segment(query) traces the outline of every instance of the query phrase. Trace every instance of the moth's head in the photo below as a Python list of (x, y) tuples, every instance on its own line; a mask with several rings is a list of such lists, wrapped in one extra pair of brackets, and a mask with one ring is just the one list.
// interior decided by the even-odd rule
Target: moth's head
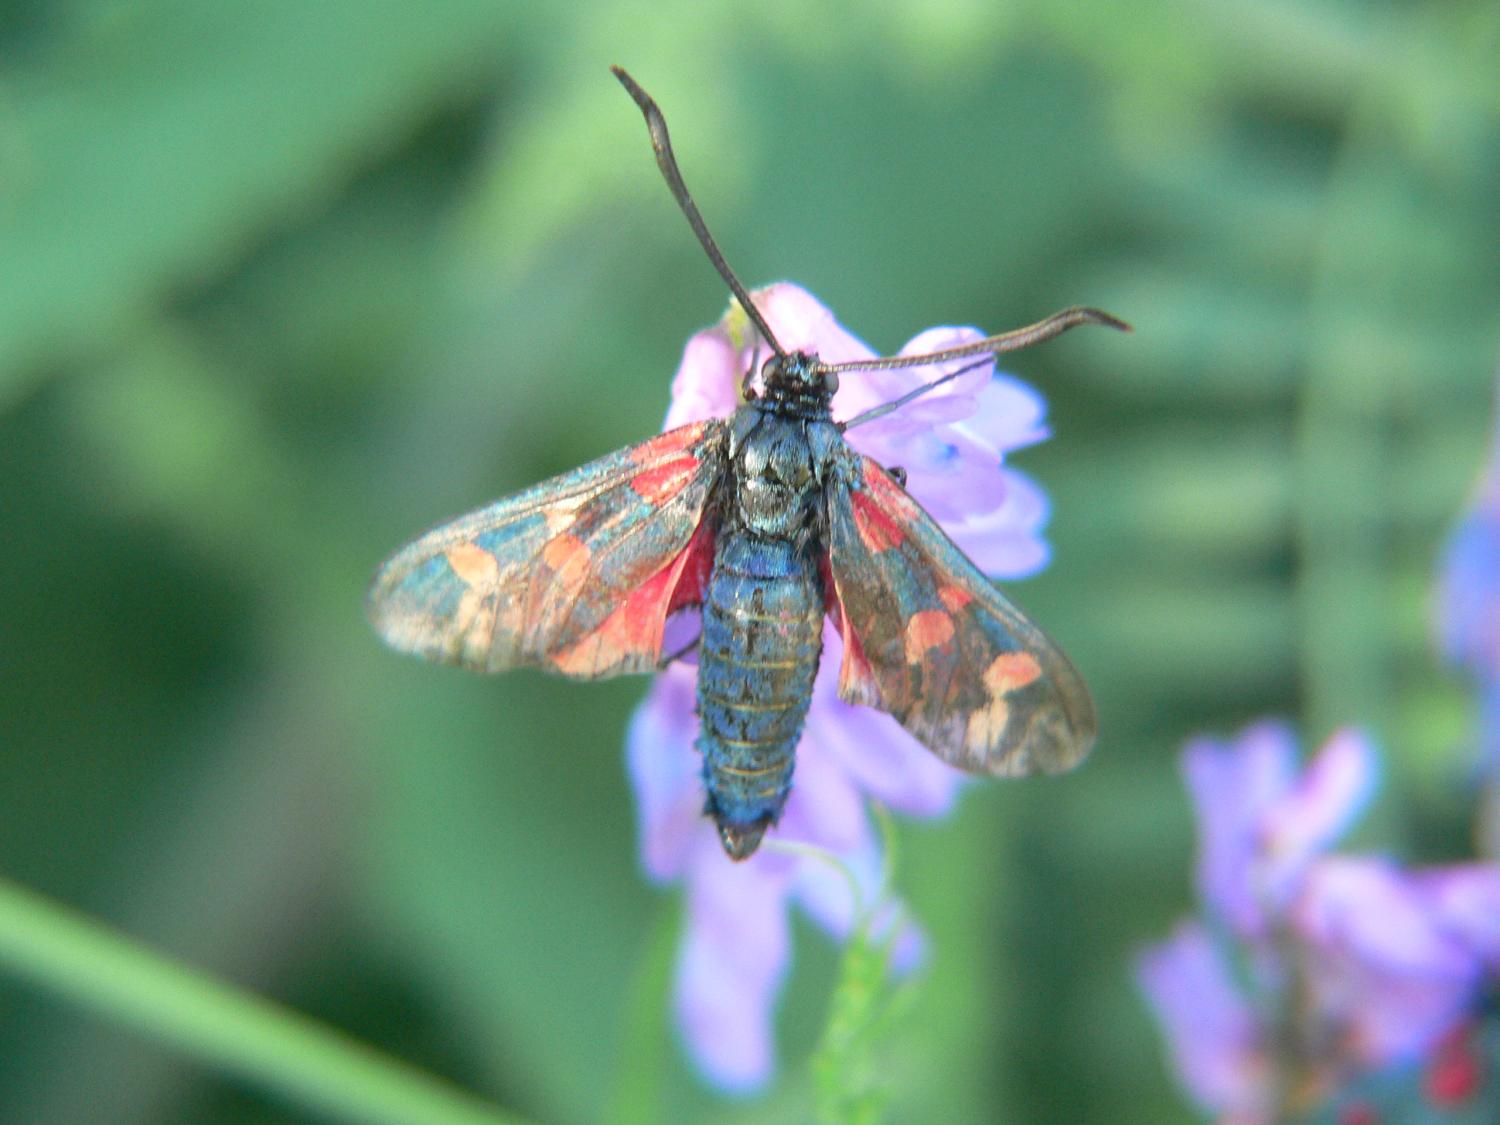
[(795, 351), (784, 355), (772, 355), (761, 368), (761, 381), (767, 395), (793, 396), (826, 395), (829, 399), (839, 389), (838, 373), (825, 370), (815, 353)]

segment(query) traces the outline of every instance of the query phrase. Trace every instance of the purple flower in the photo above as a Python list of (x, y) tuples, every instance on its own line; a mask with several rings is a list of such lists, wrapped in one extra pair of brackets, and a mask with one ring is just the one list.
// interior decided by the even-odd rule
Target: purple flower
[(1478, 864), (1410, 873), (1383, 859), (1366, 857), (1331, 857), (1315, 865), (1290, 920), (1309, 964), (1304, 983), (1306, 999), (1324, 1027), (1337, 1029), (1340, 1049), (1354, 1065), (1370, 1068), (1422, 1058), (1471, 1011), (1487, 973), (1500, 965), (1500, 938), (1493, 913), (1486, 919), (1475, 913), (1500, 907), (1500, 867)]
[(1199, 894), (1211, 911), (1242, 936), (1264, 937), (1299, 885), (1311, 860), (1341, 835), (1366, 805), (1376, 777), (1373, 749), (1357, 731), (1338, 732), (1300, 776), (1297, 772), (1297, 742), (1287, 725), (1269, 720), (1249, 727), (1231, 744), (1205, 739), (1193, 740), (1184, 751), (1183, 768), (1197, 815), (1201, 845), (1197, 876)]
[(1143, 952), (1137, 960), (1137, 977), (1158, 1021), (1163, 1026), (1180, 1079), (1199, 1106), (1251, 1122), (1267, 1115), (1270, 1065), (1258, 1016), (1233, 978), (1231, 968), (1206, 927), (1197, 922), (1183, 921), (1170, 939)]
[(1470, 671), (1480, 690), (1479, 746), (1486, 769), (1500, 779), (1500, 451), (1496, 452), (1483, 476), (1469, 510), (1447, 544), (1441, 570), (1439, 620), (1441, 648), (1451, 662)]
[[(775, 1068), (772, 1010), (790, 959), (789, 908), (795, 902), (837, 940), (863, 922), (892, 935), (895, 968), (911, 969), (922, 955), (922, 933), (896, 900), (877, 901), (881, 893), (881, 845), (866, 808), (868, 797), (915, 816), (936, 817), (950, 810), (963, 776), (928, 752), (887, 715), (837, 699), (840, 638), (830, 625), (796, 764), (795, 783), (780, 821), (768, 839), (811, 845), (839, 858), (847, 874), (822, 857), (765, 847), (740, 864), (727, 860), (711, 821), (704, 818), (693, 668), (679, 663), (658, 676), (628, 731), (628, 760), (640, 811), (643, 866), (655, 881), (685, 883), (688, 921), (677, 969), (675, 1010), (689, 1050), (707, 1078), (728, 1091), (748, 1091), (764, 1083)], [(866, 455), (907, 469), (907, 488), (985, 571), (1007, 578), (1033, 573), (1046, 563), (1046, 500), (1036, 485), (1001, 463), (1005, 453), (1046, 438), (1043, 402), (1035, 392), (986, 363), (896, 412), (849, 432), (849, 442)], [(691, 338), (675, 378), (666, 426), (728, 415), (738, 406), (741, 380), (756, 361), (745, 315), (735, 305), (720, 324)], [(785, 282), (753, 294), (784, 348), (813, 351), (829, 362), (872, 357), (875, 353), (843, 328), (813, 296)], [(846, 375), (833, 401), (834, 418), (846, 419), (954, 369), (951, 365)], [(902, 354), (926, 353), (982, 337), (975, 329), (938, 327), (911, 340)]]
[(1338, 732), (1300, 772), (1293, 733), (1285, 725), (1261, 722), (1228, 743), (1197, 739), (1184, 752), (1184, 772), (1195, 803), (1202, 845), (1196, 881), (1208, 923), (1184, 923), (1172, 939), (1142, 954), (1137, 976), (1167, 1036), (1180, 1081), (1202, 1106), (1237, 1121), (1254, 1122), (1303, 1111), (1359, 1073), (1425, 1058), (1473, 1011), (1486, 979), (1500, 973), (1500, 864), (1408, 870), (1385, 858), (1326, 855), (1368, 801), (1376, 773), (1373, 749), (1357, 731)]

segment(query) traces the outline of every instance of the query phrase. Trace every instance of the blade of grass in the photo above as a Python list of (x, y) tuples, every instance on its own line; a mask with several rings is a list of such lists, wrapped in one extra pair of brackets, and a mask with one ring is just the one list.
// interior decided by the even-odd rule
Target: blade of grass
[(446, 1081), (423, 1072), (298, 1013), (177, 964), (93, 920), (0, 877), (0, 970), (52, 991), (91, 1011), (101, 1013), (181, 1050), (194, 1059), (338, 1120), (372, 1123), (454, 1125), (515, 1123), (520, 1120)]

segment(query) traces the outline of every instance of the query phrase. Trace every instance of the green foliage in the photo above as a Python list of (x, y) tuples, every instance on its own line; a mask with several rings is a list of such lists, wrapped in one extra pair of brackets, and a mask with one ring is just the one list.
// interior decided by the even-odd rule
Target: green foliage
[[(857, 1100), (853, 1078), (872, 1059), (892, 1119), (1146, 1121), (1187, 1119), (1128, 976), (1131, 949), (1161, 932), (1187, 900), (1190, 832), (1174, 759), (1182, 737), (1269, 711), (1294, 714), (1312, 740), (1345, 721), (1372, 725), (1392, 765), (1374, 834), (1432, 862), (1469, 848), (1467, 700), (1432, 657), (1428, 608), (1433, 557), (1490, 445), (1500, 303), (1500, 9), (1479, 0), (1430, 5), (1290, 2), (892, 5), (528, 3), (75, 3), (12, 5), (0, 29), (0, 861), (8, 877), (500, 1104), (543, 1120), (777, 1121), (807, 1116), (818, 1097)], [(725, 297), (657, 179), (637, 113), (607, 71), (630, 66), (666, 109), (686, 175), (727, 254), (749, 283), (797, 279), (882, 349), (936, 322), (1004, 329), (1073, 302), (1104, 306), (1134, 322), (1133, 337), (1081, 333), (1013, 361), (1050, 399), (1055, 440), (1017, 460), (1053, 497), (1053, 567), (1010, 593), (1065, 643), (1097, 691), (1104, 733), (1094, 761), (1068, 778), (974, 786), (951, 821), (903, 828), (902, 894), (932, 935), (930, 971), (891, 1035), (865, 1030), (888, 1001), (877, 942), (836, 954), (807, 929), (780, 1018), (784, 1078), (763, 1100), (722, 1101), (686, 1071), (664, 1009), (676, 912), (640, 875), (620, 746), (640, 684), (576, 685), (524, 674), (483, 682), (382, 652), (359, 612), (364, 583), (382, 555), (425, 526), (655, 430), (682, 341), (721, 313)], [(0, 977), (0, 1119), (261, 1120), (288, 1112), (266, 1089)], [(822, 1055), (837, 1090), (805, 1077), (835, 996)]]
[[(877, 902), (859, 903), (858, 885), (851, 872), (844, 871), (855, 894), (857, 921), (842, 952), (820, 1042), (810, 1061), (818, 1118), (828, 1125), (870, 1125), (883, 1120), (893, 1093), (893, 1075), (899, 1073), (897, 1050), (905, 1016), (909, 1013), (921, 982), (912, 979), (899, 984), (893, 979), (893, 950), (907, 919), (892, 912), (889, 897), (897, 864), (898, 841), (888, 812), (875, 807), (885, 847), (885, 871)], [(837, 857), (825, 856), (828, 862), (839, 864)]]

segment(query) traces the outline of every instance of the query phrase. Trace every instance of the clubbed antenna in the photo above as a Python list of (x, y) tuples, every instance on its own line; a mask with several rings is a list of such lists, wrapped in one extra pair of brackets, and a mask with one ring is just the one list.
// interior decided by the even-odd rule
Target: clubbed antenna
[(633, 98), (645, 117), (658, 165), (674, 197), (687, 218), (702, 247), (760, 334), (779, 356), (785, 358), (787, 354), (776, 339), (746, 290), (727, 263), (703, 219), (685, 184), (673, 153), (665, 119), (655, 101), (621, 66), (611, 66), (612, 72)]

